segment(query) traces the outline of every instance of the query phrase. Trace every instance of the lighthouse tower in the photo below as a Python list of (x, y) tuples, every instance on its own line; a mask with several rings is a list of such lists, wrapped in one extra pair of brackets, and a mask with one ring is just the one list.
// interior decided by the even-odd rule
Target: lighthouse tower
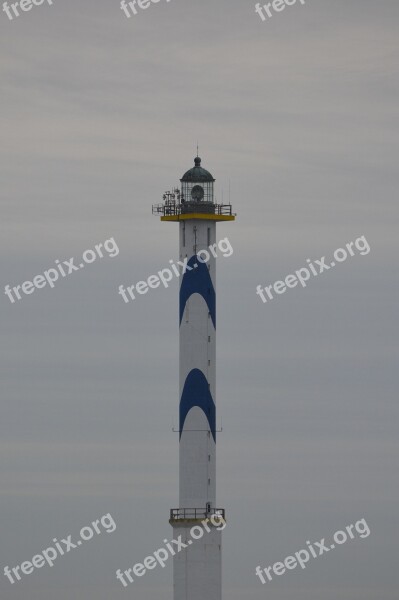
[[(197, 156), (194, 160), (194, 166), (184, 174), (181, 180), (181, 188), (164, 193), (163, 203), (153, 206), (153, 213), (161, 215), (161, 221), (179, 223), (179, 253), (182, 269), (179, 298), (180, 356), (179, 413), (179, 507), (170, 510), (170, 523), (174, 530), (174, 538), (180, 538), (187, 546), (174, 555), (174, 600), (221, 600), (221, 549), (222, 545), (220, 519), (225, 517), (224, 509), (216, 508), (216, 280), (216, 257), (218, 252), (216, 234), (216, 222), (234, 220), (231, 204), (216, 204), (214, 196), (214, 177), (201, 166), (201, 159)], [(206, 529), (200, 524), (208, 518)]]

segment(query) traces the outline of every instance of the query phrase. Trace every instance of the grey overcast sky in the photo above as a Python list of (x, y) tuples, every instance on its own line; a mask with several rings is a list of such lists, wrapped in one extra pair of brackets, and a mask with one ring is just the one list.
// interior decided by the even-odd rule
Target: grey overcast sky
[[(192, 165), (198, 139), (203, 165), (214, 174), (218, 201), (230, 197), (238, 216), (236, 222), (218, 225), (218, 237), (228, 237), (235, 253), (218, 261), (217, 419), (224, 424), (218, 439), (218, 504), (227, 508), (228, 524), (223, 535), (224, 600), (398, 600), (398, 215), (398, 95), (399, 3), (395, 0), (305, 0), (262, 22), (250, 0), (162, 0), (128, 20), (116, 0), (54, 0), (10, 20), (1, 11), (1, 268), (0, 597), (5, 600), (67, 600), (172, 599), (172, 565), (152, 570), (125, 590), (114, 576), (155, 551), (173, 534), (167, 518), (178, 497), (178, 438), (172, 430), (178, 419), (178, 281), (125, 304), (116, 291), (164, 268), (178, 253), (178, 228), (151, 216), (151, 207)], [(323, 556), (262, 586), (255, 574), (255, 566), (267, 567), (304, 547), (306, 540), (318, 541), (365, 517), (371, 536), (352, 540)], [(23, 563), (52, 544), (53, 538), (77, 537), (81, 527), (109, 512), (117, 524), (115, 533), (105, 533), (11, 586), (2, 570)], [(113, 236), (120, 251), (116, 258), (107, 257), (13, 304), (3, 292), (6, 285), (15, 286)], [(364, 235), (372, 250), (355, 256), (264, 305), (255, 292), (257, 284), (268, 286), (307, 264), (305, 259), (331, 258), (334, 250)]]

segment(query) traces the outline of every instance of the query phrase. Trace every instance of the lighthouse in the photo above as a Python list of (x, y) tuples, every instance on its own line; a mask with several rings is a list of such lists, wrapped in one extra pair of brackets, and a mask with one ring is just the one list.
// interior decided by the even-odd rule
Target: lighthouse
[[(159, 215), (162, 222), (176, 222), (179, 226), (179, 250), (180, 264), (184, 265), (180, 280), (178, 320), (180, 341), (179, 350), (179, 506), (170, 510), (170, 523), (174, 529), (174, 538), (180, 538), (185, 545), (173, 558), (174, 600), (222, 600), (221, 562), (222, 546), (222, 531), (216, 525), (219, 517), (225, 519), (225, 510), (216, 506), (216, 255), (216, 222), (235, 220), (231, 204), (217, 204), (214, 195), (214, 179), (210, 172), (201, 166), (201, 158), (196, 154), (193, 167), (186, 172), (180, 180), (181, 187), (165, 193), (161, 204), (153, 205), (153, 213)], [(208, 518), (206, 531), (201, 538), (193, 540), (190, 530)]]

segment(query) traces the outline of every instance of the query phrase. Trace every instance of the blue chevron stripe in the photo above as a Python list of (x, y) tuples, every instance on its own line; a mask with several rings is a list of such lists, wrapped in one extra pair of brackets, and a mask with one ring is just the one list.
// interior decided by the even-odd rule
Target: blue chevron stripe
[(216, 330), (216, 295), (208, 269), (205, 263), (201, 263), (195, 254), (186, 264), (193, 269), (186, 272), (183, 277), (180, 289), (180, 325), (182, 320), (184, 311), (187, 301), (193, 293), (197, 293), (201, 295), (207, 304), (212, 320), (213, 324)]
[(216, 443), (216, 407), (209, 389), (207, 380), (201, 370), (197, 369), (192, 369), (188, 375), (185, 382), (180, 402), (180, 439), (182, 434), (184, 423), (188, 413), (192, 407), (197, 406), (202, 409), (208, 420), (211, 432)]

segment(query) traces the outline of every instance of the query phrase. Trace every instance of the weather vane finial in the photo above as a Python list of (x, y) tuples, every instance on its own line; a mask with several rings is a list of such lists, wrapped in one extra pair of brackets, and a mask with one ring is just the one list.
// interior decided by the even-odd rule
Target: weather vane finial
[(197, 143), (197, 158), (199, 156), (198, 151), (199, 153), (198, 144), (198, 140)]

